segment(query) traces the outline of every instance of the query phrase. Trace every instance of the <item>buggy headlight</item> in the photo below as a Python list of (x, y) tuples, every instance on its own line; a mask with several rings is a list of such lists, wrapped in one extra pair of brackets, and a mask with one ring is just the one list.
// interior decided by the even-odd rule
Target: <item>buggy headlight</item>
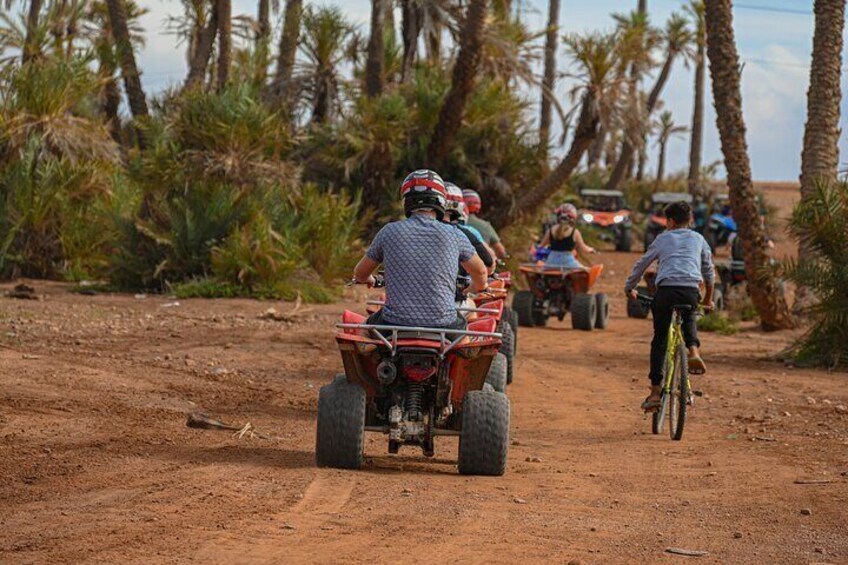
[(587, 213), (582, 214), (582, 218), (585, 222), (589, 223), (593, 222), (594, 218), (593, 214)]
[(625, 216), (623, 215), (615, 215), (613, 219), (614, 223), (616, 223), (617, 224), (622, 222), (625, 218)]

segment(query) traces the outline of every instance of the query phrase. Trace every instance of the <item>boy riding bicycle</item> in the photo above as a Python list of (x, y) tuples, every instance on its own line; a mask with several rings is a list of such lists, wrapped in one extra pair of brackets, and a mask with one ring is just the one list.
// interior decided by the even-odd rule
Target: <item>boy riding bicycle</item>
[(688, 203), (682, 201), (667, 205), (664, 211), (668, 228), (656, 238), (647, 251), (635, 264), (625, 284), (625, 294), (632, 299), (637, 299), (636, 287), (646, 270), (654, 261), (658, 261), (658, 269), (656, 278), (657, 290), (652, 304), (654, 331), (651, 347), (650, 373), (651, 391), (641, 406), (645, 410), (654, 410), (661, 405), (663, 370), (670, 326), (675, 305), (688, 305), (693, 308), (681, 312), (683, 322), (682, 329), (688, 353), (689, 372), (693, 374), (705, 374), (706, 366), (700, 355), (695, 315), (700, 295), (699, 290), (702, 279), (705, 285), (705, 293), (701, 303), (706, 311), (713, 309), (714, 270), (710, 248), (704, 237), (689, 228), (693, 221), (692, 209)]

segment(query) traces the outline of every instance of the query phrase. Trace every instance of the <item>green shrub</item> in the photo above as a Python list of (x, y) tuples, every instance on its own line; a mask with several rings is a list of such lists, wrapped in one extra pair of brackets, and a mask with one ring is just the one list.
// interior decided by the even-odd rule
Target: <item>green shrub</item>
[(707, 332), (715, 332), (724, 335), (733, 335), (741, 331), (737, 322), (720, 312), (712, 312), (699, 318), (697, 324), (699, 330)]
[(785, 275), (797, 284), (808, 287), (816, 300), (803, 311), (810, 321), (809, 329), (795, 345), (793, 351), (799, 363), (835, 368), (848, 366), (848, 184), (841, 182), (836, 184), (824, 183), (817, 184), (814, 193), (803, 199), (794, 209), (789, 225), (790, 233), (808, 250), (795, 261), (788, 261), (783, 264)]

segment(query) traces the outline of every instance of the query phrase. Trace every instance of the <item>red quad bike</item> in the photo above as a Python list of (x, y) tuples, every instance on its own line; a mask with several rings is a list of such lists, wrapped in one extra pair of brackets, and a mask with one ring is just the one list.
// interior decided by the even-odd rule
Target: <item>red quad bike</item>
[(378, 432), (388, 436), (388, 452), (396, 454), (402, 445), (420, 445), (425, 456), (433, 456), (435, 436), (450, 435), (459, 437), (458, 469), (461, 474), (502, 475), (505, 470), (509, 438), (510, 403), (506, 395), (485, 384), (487, 374), (500, 345), (501, 335), (494, 332), (497, 321), (493, 318), (482, 318), (469, 324), (467, 330), (452, 330), (435, 328), (368, 325), (364, 316), (346, 310), (336, 338), (343, 360), (344, 372), (319, 391), (316, 449), (317, 466), (353, 469), (360, 468), (364, 462), (364, 432)]
[(587, 269), (566, 269), (538, 264), (525, 264), (520, 267), (531, 290), (517, 291), (511, 306), (517, 312), (520, 326), (545, 326), (549, 317), (556, 316), (561, 322), (567, 313), (571, 312), (573, 329), (589, 331), (595, 328), (604, 329), (608, 326), (609, 316), (609, 303), (606, 294), (591, 294), (590, 290), (598, 279), (603, 269), (603, 265), (595, 265)]

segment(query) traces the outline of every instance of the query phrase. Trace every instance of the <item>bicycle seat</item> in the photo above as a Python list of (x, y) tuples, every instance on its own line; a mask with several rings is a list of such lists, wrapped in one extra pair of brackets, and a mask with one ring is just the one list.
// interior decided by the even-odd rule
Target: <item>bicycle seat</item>
[(674, 310), (681, 311), (685, 311), (687, 312), (695, 310), (695, 306), (694, 308), (693, 306), (686, 304), (682, 305), (675, 305), (671, 308)]

